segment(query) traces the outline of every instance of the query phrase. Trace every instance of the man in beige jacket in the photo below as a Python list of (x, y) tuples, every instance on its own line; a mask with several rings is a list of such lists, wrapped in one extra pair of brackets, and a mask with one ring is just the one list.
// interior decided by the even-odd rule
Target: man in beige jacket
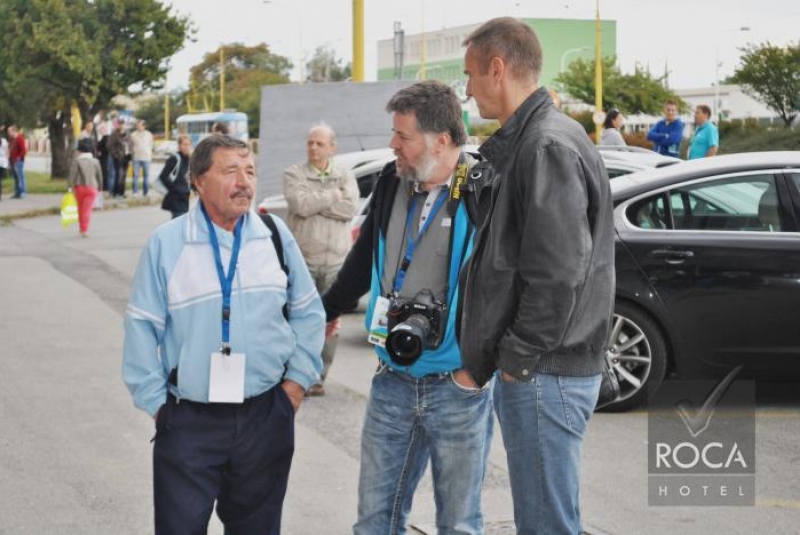
[[(330, 287), (342, 265), (351, 245), (349, 222), (357, 211), (359, 198), (358, 186), (352, 171), (335, 165), (332, 158), (336, 150), (336, 135), (328, 125), (321, 124), (311, 128), (307, 140), (307, 162), (293, 165), (284, 171), (284, 192), (288, 205), (287, 223), (298, 244), (318, 290), (322, 294)], [(322, 352), (323, 366), (321, 383), (309, 388), (308, 395), (320, 396), (325, 394), (323, 384), (333, 360), (336, 346), (336, 334), (327, 337)]]
[(149, 187), (149, 172), (154, 146), (154, 141), (152, 133), (145, 128), (145, 121), (139, 119), (136, 123), (135, 130), (129, 135), (130, 147), (133, 164), (133, 196), (139, 196), (138, 185), (139, 170), (141, 169), (143, 180), (143, 195), (147, 198)]

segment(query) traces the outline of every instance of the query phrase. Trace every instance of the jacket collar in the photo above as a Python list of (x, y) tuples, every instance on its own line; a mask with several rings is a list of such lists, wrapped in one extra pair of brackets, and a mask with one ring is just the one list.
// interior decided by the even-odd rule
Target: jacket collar
[[(184, 226), (184, 238), (187, 243), (210, 243), (207, 224), (200, 208), (200, 203), (198, 200), (190, 209), (185, 219)], [(255, 239), (269, 238), (271, 234), (269, 230), (258, 215), (252, 209), (244, 215), (245, 219), (242, 228), (242, 232), (243, 242)], [(227, 243), (227, 240), (222, 239), (219, 244)], [(221, 233), (226, 231), (218, 231), (218, 235)]]
[(516, 140), (530, 120), (532, 116), (541, 114), (548, 108), (554, 105), (551, 97), (545, 87), (540, 87), (529, 96), (517, 109), (505, 124), (499, 129), (485, 142), (479, 148), (479, 152), (488, 160), (494, 162), (503, 162), (507, 160), (511, 153)]

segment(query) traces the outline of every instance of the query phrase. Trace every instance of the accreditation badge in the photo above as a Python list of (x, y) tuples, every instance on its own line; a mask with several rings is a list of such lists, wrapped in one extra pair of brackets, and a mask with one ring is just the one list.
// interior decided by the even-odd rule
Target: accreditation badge
[(388, 298), (381, 296), (376, 301), (372, 317), (370, 329), (368, 337), (368, 342), (379, 347), (385, 347), (386, 339), (388, 335), (388, 312), (390, 302)]
[(245, 353), (235, 353), (225, 354), (218, 352), (211, 354), (209, 380), (209, 403), (242, 403), (244, 399), (245, 365)]

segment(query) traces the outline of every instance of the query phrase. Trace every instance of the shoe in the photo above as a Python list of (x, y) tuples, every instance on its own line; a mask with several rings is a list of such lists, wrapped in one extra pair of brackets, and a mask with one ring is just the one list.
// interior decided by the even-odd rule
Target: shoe
[(320, 397), (325, 395), (325, 390), (323, 384), (316, 384), (311, 386), (307, 392), (307, 396), (312, 397)]
[(83, 238), (87, 238), (89, 237), (88, 232), (80, 232), (81, 237)]

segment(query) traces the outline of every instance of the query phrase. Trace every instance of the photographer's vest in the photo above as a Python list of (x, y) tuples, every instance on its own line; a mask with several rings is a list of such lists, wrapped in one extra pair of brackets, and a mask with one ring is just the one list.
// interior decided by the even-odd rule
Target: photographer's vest
[[(442, 207), (434, 212), (433, 206), (429, 206), (431, 220), (423, 237), (417, 243), (399, 292), (402, 296), (413, 297), (423, 287), (433, 291), (437, 299), (444, 301), (447, 305), (445, 331), (442, 343), (434, 350), (426, 350), (412, 366), (402, 367), (392, 362), (384, 348), (375, 346), (380, 359), (392, 367), (416, 377), (453, 371), (462, 367), (460, 354), (455, 334), (455, 305), (458, 299), (458, 274), (472, 251), (474, 228), (467, 214), (465, 203), (460, 201), (461, 187), (474, 161), (469, 156), (463, 155), (449, 188), (443, 188), (438, 195), (447, 195), (448, 199), (440, 200)], [(373, 235), (373, 265), (371, 285), (371, 296), (365, 320), (369, 331), (376, 300), (381, 295), (386, 296), (395, 286), (396, 276), (403, 266), (410, 231), (413, 240), (425, 222), (420, 219), (426, 198), (424, 194), (414, 193), (409, 184), (397, 177), (394, 162), (384, 168), (373, 192), (372, 208), (377, 228)], [(409, 208), (413, 211), (409, 218)]]

